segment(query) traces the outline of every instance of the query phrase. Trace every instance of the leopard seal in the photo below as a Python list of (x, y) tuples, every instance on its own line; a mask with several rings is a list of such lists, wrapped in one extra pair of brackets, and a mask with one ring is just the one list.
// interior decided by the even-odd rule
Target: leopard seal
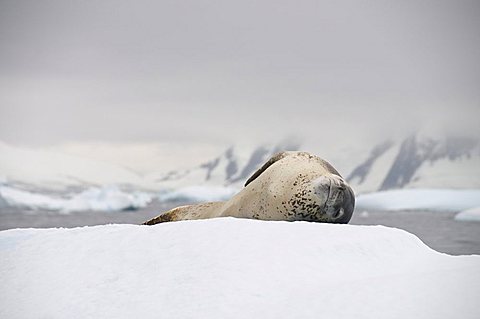
[(344, 179), (332, 165), (319, 157), (306, 152), (279, 152), (273, 156), (246, 181), (245, 187), (229, 200), (222, 202), (211, 202), (177, 207), (143, 223), (145, 225), (152, 225), (164, 222), (222, 217), (234, 217), (264, 220), (326, 222), (331, 223), (348, 223), (353, 213), (355, 202), (354, 192)]

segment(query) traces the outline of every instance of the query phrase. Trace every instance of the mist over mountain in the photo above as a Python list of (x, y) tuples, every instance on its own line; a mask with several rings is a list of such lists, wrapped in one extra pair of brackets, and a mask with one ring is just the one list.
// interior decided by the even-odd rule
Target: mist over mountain
[[(350, 162), (351, 170), (341, 172), (358, 193), (395, 189), (427, 187), (440, 188), (480, 188), (480, 145), (479, 140), (471, 137), (452, 137), (440, 138), (424, 137), (418, 134), (413, 134), (402, 139), (396, 140), (387, 140), (364, 150), (363, 156), (355, 159), (341, 157), (349, 155), (338, 153), (329, 161), (335, 166), (336, 158), (340, 162)], [(229, 148), (222, 154), (208, 162), (188, 170), (180, 171), (172, 171), (154, 180), (170, 187), (179, 187), (191, 184), (210, 184), (241, 187), (242, 183), (271, 156), (280, 150), (302, 150), (302, 144), (298, 142), (275, 145), (261, 145), (248, 152), (234, 147)]]
[(448, 137), (441, 139), (421, 136), (417, 134), (409, 136), (402, 140), (396, 141), (388, 140), (374, 147), (364, 161), (358, 164), (347, 176), (347, 180), (359, 191), (378, 191), (394, 189), (427, 187), (442, 188), (480, 188), (480, 145), (479, 140), (471, 137)]
[(358, 145), (350, 148), (344, 144), (338, 149), (328, 149), (319, 142), (294, 138), (285, 139), (277, 143), (261, 143), (257, 145), (231, 145), (208, 160), (199, 162), (187, 168), (160, 166), (154, 170), (141, 174), (136, 172), (135, 167), (123, 167), (117, 164), (53, 152), (22, 149), (3, 143), (0, 146), (3, 156), (0, 160), (0, 174), (8, 184), (17, 184), (24, 188), (33, 188), (59, 191), (67, 189), (107, 185), (117, 185), (124, 189), (137, 189), (157, 191), (200, 185), (228, 187), (239, 190), (244, 183), (262, 164), (278, 151), (309, 151), (326, 159), (347, 179), (357, 194), (394, 189), (411, 188), (480, 188), (480, 139), (470, 136), (437, 136), (418, 132), (395, 139), (391, 138), (369, 145)]

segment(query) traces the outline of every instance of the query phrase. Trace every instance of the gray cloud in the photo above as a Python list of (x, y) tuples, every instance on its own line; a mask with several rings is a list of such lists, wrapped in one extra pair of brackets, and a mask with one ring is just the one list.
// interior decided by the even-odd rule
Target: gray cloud
[(0, 139), (15, 143), (44, 144), (78, 140), (125, 141), (210, 141), (224, 143), (244, 139), (267, 139), (289, 135), (333, 134), (345, 141), (353, 135), (366, 137), (409, 130), (432, 122), (449, 129), (478, 131), (476, 119), (480, 118), (480, 26), (478, 1), (421, 1), (375, 2), (263, 1), (2, 1), (0, 7)]

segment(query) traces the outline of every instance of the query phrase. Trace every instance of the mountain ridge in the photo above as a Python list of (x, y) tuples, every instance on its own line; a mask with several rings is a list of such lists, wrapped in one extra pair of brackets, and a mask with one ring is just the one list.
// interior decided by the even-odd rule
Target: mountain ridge
[(195, 185), (216, 186), (239, 188), (243, 187), (243, 183), (266, 161), (275, 153), (285, 150), (293, 151), (306, 149), (326, 159), (344, 175), (357, 194), (401, 188), (480, 188), (480, 139), (471, 137), (446, 137), (430, 136), (417, 133), (400, 138), (384, 140), (361, 148), (352, 154), (340, 151), (327, 152), (317, 141), (306, 141), (290, 138), (275, 144), (264, 144), (246, 147), (231, 145), (218, 155), (187, 169), (175, 170), (161, 170), (140, 175), (131, 170), (116, 165), (73, 157), (68, 155), (49, 153), (45, 151), (27, 151), (0, 143), (2, 154), (0, 161), (0, 175), (5, 177), (8, 183), (18, 183), (24, 187), (31, 185), (45, 189), (61, 190), (73, 187), (83, 187), (95, 185), (115, 184), (123, 188), (153, 190), (176, 189)]
[[(415, 133), (399, 140), (388, 139), (375, 145), (366, 155), (364, 160), (357, 162), (349, 172), (341, 172), (359, 193), (415, 187), (454, 188), (480, 188), (480, 141), (474, 138), (468, 137), (424, 138)], [(170, 178), (169, 183), (172, 187), (183, 186), (190, 183), (203, 184), (211, 184), (241, 187), (241, 182), (245, 180), (270, 157), (280, 149), (277, 145), (271, 146), (263, 145), (254, 149), (251, 153), (248, 164), (240, 165), (235, 156), (237, 152), (234, 147), (230, 147), (221, 155), (210, 161), (190, 170), (169, 174), (182, 177), (175, 180)], [(427, 180), (422, 180), (421, 176), (429, 176), (433, 174), (437, 177), (444, 177), (442, 183), (434, 184)], [(303, 146), (299, 143), (294, 144), (284, 144), (284, 150), (300, 150)], [(455, 174), (445, 179), (446, 172), (456, 172), (460, 172), (458, 176), (462, 185), (454, 181)], [(436, 167), (437, 162), (447, 161), (448, 167)], [(381, 169), (375, 169), (384, 160), (383, 177)], [(465, 170), (471, 170), (470, 178), (466, 178)], [(205, 169), (205, 173), (193, 174), (192, 171), (200, 171)], [(335, 166), (335, 156), (331, 162)], [(336, 157), (342, 157), (338, 153)]]

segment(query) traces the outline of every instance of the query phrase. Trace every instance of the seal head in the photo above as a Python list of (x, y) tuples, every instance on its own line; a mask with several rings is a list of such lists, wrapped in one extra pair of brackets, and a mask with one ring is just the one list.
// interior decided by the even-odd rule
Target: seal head
[(326, 222), (333, 223), (348, 223), (352, 216), (355, 204), (355, 197), (352, 188), (346, 183), (342, 177), (333, 174), (328, 176), (323, 176), (313, 181), (314, 193), (324, 205), (321, 208), (321, 215)]

